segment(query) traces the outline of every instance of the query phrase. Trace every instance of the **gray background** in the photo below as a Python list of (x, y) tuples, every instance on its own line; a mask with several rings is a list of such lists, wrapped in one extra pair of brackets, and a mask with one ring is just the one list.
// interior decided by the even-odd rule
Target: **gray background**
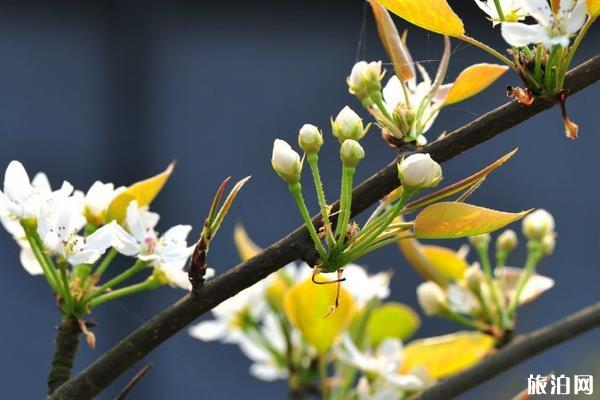
[[(64, 178), (84, 190), (96, 179), (126, 184), (160, 171), (170, 160), (178, 159), (177, 170), (153, 207), (162, 214), (161, 228), (187, 222), (199, 227), (215, 188), (223, 177), (253, 175), (213, 246), (210, 262), (220, 273), (238, 261), (230, 238), (234, 221), (243, 221), (254, 240), (265, 246), (300, 224), (292, 199), (269, 165), (272, 140), (277, 137), (293, 141), (298, 128), (307, 121), (325, 127), (329, 117), (346, 104), (360, 108), (347, 91), (344, 80), (355, 60), (363, 12), (362, 1), (236, 2), (31, 1), (0, 2), (0, 164), (3, 170), (11, 159), (20, 159), (30, 171), (46, 170), (55, 186)], [(525, 333), (597, 300), (600, 269), (597, 157), (600, 138), (597, 127), (598, 85), (568, 100), (570, 113), (581, 129), (581, 138), (573, 143), (564, 137), (558, 108), (548, 111), (444, 165), (447, 183), (463, 177), (518, 146), (518, 155), (486, 182), (473, 199), (480, 204), (511, 211), (544, 206), (556, 216), (559, 238), (555, 255), (542, 263), (540, 271), (557, 279), (556, 288), (521, 311), (518, 330)], [(0, 313), (2, 317), (0, 379), (4, 399), (42, 398), (52, 349), (53, 331), (59, 317), (42, 277), (30, 278), (18, 263), (18, 249), (6, 233), (0, 233)], [(131, 397), (142, 399), (187, 399), (285, 398), (285, 383), (263, 383), (247, 375), (248, 362), (234, 346), (200, 343), (181, 333), (147, 357), (156, 366)], [(524, 388), (529, 373), (596, 373), (599, 378), (597, 331), (537, 357), (465, 395), (464, 399), (507, 399)], [(83, 346), (77, 358), (78, 371), (133, 329), (184, 293), (167, 288), (101, 307), (92, 315), (98, 323), (96, 351)], [(453, 129), (505, 101), (504, 84), (519, 84), (515, 74), (509, 73), (484, 94), (442, 112), (428, 137)], [(393, 298), (416, 306), (415, 286), (421, 279), (406, 264), (393, 246), (362, 260), (371, 270), (394, 269)], [(441, 37), (411, 27), (408, 41), (414, 56), (433, 73), (441, 48)], [(471, 34), (501, 49), (505, 46), (473, 3), (453, 1)], [(367, 155), (357, 174), (361, 181), (395, 156), (373, 130), (364, 141)], [(338, 150), (328, 135), (323, 157), (323, 178), (332, 198), (338, 187)], [(474, 62), (495, 61), (480, 51), (455, 41), (449, 77)], [(385, 59), (369, 11), (360, 58)], [(429, 336), (457, 330), (458, 326), (438, 319), (426, 319), (417, 336)], [(598, 52), (598, 27), (594, 27), (575, 60), (579, 62)], [(98, 398), (110, 399), (130, 377), (124, 377)], [(514, 265), (523, 261), (522, 250), (513, 257)]]

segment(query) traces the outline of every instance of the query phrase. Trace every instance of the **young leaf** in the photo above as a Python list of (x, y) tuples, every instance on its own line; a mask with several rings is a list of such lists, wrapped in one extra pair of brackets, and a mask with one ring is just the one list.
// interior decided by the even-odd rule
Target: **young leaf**
[(239, 192), (245, 184), (251, 177), (249, 176), (244, 178), (236, 183), (228, 195), (220, 209), (214, 218), (215, 219), (210, 221), (211, 225), (211, 233), (213, 237), (216, 233), (221, 225), (230, 208), (232, 204)]
[(430, 280), (435, 282), (442, 287), (446, 287), (448, 284), (448, 278), (437, 268), (433, 264), (427, 256), (421, 244), (416, 239), (403, 237), (403, 235), (399, 235), (397, 243), (401, 251), (407, 260), (426, 280)]
[(246, 231), (242, 225), (239, 224), (234, 227), (234, 243), (235, 245), (241, 260), (245, 261), (253, 257), (261, 251), (262, 249), (251, 240), (248, 235)]
[(432, 245), (422, 245), (422, 249), (429, 261), (442, 275), (448, 279), (456, 281), (462, 279), (467, 268), (468, 268), (469, 264), (453, 250), (448, 248)]
[(286, 315), (290, 321), (300, 332), (303, 338), (314, 347), (319, 355), (326, 353), (336, 339), (346, 328), (350, 322), (354, 311), (353, 301), (350, 295), (342, 286), (340, 296), (339, 306), (335, 312), (326, 317), (329, 308), (334, 302), (337, 288), (335, 284), (318, 285), (309, 279), (289, 290), (284, 297), (284, 308)]
[(444, 105), (450, 105), (464, 100), (477, 94), (485, 89), (489, 86), (508, 70), (509, 66), (485, 63), (481, 63), (470, 66), (462, 71), (458, 76), (449, 91), (444, 101)]
[(367, 333), (373, 345), (378, 346), (384, 340), (388, 338), (397, 338), (404, 341), (413, 335), (420, 326), (421, 322), (419, 316), (413, 309), (406, 305), (389, 301), (373, 311), (369, 319), (367, 327)]
[(445, 0), (376, 0), (382, 5), (392, 12), (406, 20), (422, 28), (441, 34), (457, 37), (462, 37), (464, 33), (463, 21), (457, 16)]
[(443, 239), (458, 238), (492, 232), (501, 228), (524, 217), (530, 210), (517, 213), (502, 212), (465, 203), (453, 202), (440, 202), (428, 206), (418, 214), (415, 220), (415, 226), (414, 230), (416, 238), (431, 239)]
[(477, 332), (458, 332), (452, 334), (441, 336), (428, 338), (414, 341), (407, 345), (404, 352), (404, 362), (402, 365), (402, 372), (408, 373), (415, 368), (420, 367), (424, 368), (431, 377), (438, 378), (443, 378), (459, 372), (472, 366), (481, 360), (494, 349), (494, 339), (487, 335)]
[(173, 170), (175, 164), (171, 163), (166, 170), (152, 177), (135, 183), (127, 188), (114, 198), (108, 208), (106, 215), (106, 222), (113, 220), (122, 221), (125, 217), (127, 207), (132, 200), (137, 200), (139, 206), (145, 206), (150, 204), (163, 187), (170, 176)]
[(387, 10), (383, 7), (375, 0), (369, 0), (376, 22), (379, 36), (383, 46), (391, 61), (396, 75), (402, 80), (406, 81), (414, 78), (415, 74), (413, 61), (408, 49), (399, 34), (396, 27)]

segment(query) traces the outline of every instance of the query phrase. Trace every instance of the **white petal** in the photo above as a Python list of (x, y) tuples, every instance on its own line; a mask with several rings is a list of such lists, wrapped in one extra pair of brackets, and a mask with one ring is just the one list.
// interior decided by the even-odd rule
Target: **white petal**
[(133, 200), (135, 201), (130, 202), (127, 208), (126, 220), (127, 226), (129, 230), (137, 240), (139, 243), (143, 242), (146, 236), (147, 231), (147, 227), (145, 226), (141, 210), (139, 209), (137, 201)]
[(287, 371), (283, 369), (273, 366), (269, 364), (259, 363), (255, 363), (250, 366), (249, 371), (251, 375), (258, 379), (269, 382), (273, 381), (287, 378)]
[(34, 275), (39, 275), (44, 273), (41, 266), (35, 257), (30, 247), (23, 247), (20, 252), (20, 261), (23, 267), (29, 274)]
[(47, 177), (45, 173), (42, 172), (38, 172), (34, 177), (32, 181), (32, 186), (39, 191), (43, 193), (50, 193), (51, 191), (51, 186)]
[(169, 229), (163, 234), (163, 238), (167, 240), (185, 241), (187, 238), (193, 226), (187, 225), (176, 225)]
[(516, 47), (521, 47), (533, 43), (542, 43), (547, 37), (545, 29), (540, 25), (528, 25), (517, 22), (512, 23), (510, 22), (502, 23), (501, 30), (502, 36), (507, 43)]
[[(580, 30), (585, 22), (587, 13), (586, 4), (586, 0), (579, 0), (573, 9), (570, 15), (567, 19), (566, 26), (565, 28), (568, 34), (573, 34)], [(561, 9), (563, 5), (561, 1)]]
[(552, 17), (552, 12), (549, 5), (548, 0), (521, 0), (524, 7), (529, 10), (530, 14), (543, 25), (550, 25)]
[(454, 83), (451, 83), (447, 84), (441, 85), (436, 93), (433, 98), (433, 102), (437, 103), (441, 103), (444, 102), (451, 88), (453, 87)]
[(213, 341), (217, 340), (222, 339), (226, 336), (227, 332), (227, 327), (223, 321), (217, 320), (210, 320), (206, 321), (203, 321), (193, 326), (188, 329), (188, 334), (193, 337), (200, 340), (205, 341)]
[(394, 376), (389, 376), (385, 379), (402, 390), (408, 391), (412, 392), (421, 390), (424, 385), (422, 381), (417, 377), (412, 375), (392, 375)]
[(185, 290), (191, 290), (192, 286), (189, 280), (187, 272), (180, 268), (166, 267), (165, 269), (164, 267), (160, 269), (165, 272), (171, 286), (179, 288)]
[(387, 106), (391, 109), (395, 108), (399, 104), (404, 103), (405, 100), (402, 87), (402, 83), (396, 75), (395, 75), (390, 78), (385, 86), (382, 91), (384, 100)]
[(104, 253), (106, 249), (112, 246), (114, 240), (115, 232), (118, 226), (115, 221), (113, 221), (107, 225), (103, 226), (87, 237), (86, 240), (85, 249), (91, 249), (99, 251), (100, 253)]
[(17, 161), (11, 161), (5, 173), (4, 186), (4, 194), (12, 200), (18, 203), (24, 202), (31, 193), (32, 189), (28, 175), (25, 169), (21, 163)]
[(68, 258), (68, 262), (72, 265), (85, 264), (91, 264), (98, 260), (102, 253), (96, 250), (84, 250), (80, 252), (72, 255)]

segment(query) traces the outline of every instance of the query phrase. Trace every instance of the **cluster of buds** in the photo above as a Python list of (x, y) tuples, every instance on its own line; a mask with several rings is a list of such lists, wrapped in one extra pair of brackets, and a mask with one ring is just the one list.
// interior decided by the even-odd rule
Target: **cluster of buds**
[[(444, 317), (502, 339), (514, 329), (517, 308), (522, 304), (531, 301), (553, 286), (554, 281), (550, 278), (536, 274), (536, 268), (542, 258), (551, 254), (555, 245), (554, 219), (546, 210), (538, 209), (524, 218), (522, 224), (523, 233), (527, 240), (528, 255), (524, 267), (518, 268), (506, 266), (507, 257), (518, 247), (518, 235), (512, 230), (506, 230), (496, 237), (495, 248), (495, 268), (490, 259), (489, 249), (492, 238), (489, 234), (476, 235), (469, 238), (469, 243), (480, 259), (469, 266), (465, 260), (467, 252), (463, 250), (456, 252), (449, 249), (442, 249), (447, 254), (444, 262), (438, 263), (428, 258), (428, 247), (418, 244), (416, 249), (423, 254), (422, 265), (415, 265), (419, 271), (430, 271), (433, 267), (438, 271), (427, 275), (436, 279), (423, 282), (417, 289), (417, 298), (425, 314)], [(450, 272), (445, 262), (456, 269)], [(407, 253), (407, 259), (418, 262)]]

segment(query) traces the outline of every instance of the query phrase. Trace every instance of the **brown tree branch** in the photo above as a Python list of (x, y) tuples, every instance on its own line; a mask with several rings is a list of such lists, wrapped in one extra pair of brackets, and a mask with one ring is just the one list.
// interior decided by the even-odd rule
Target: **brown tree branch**
[(150, 364), (145, 365), (141, 370), (137, 372), (121, 391), (114, 400), (124, 400), (131, 391), (143, 378), (153, 367), (153, 363), (148, 363)]
[(522, 337), (518, 337), (505, 347), (473, 367), (447, 379), (433, 386), (424, 392), (418, 399), (422, 400), (445, 400), (453, 398), (507, 370), (512, 367), (556, 345), (573, 338), (582, 333), (600, 326), (600, 301), (579, 311), (555, 323), (542, 328)]
[[(220, 303), (262, 279), (283, 266), (297, 259), (302, 259), (309, 262), (315, 259), (314, 247), (305, 228), (300, 227), (253, 258), (236, 266), (208, 282), (196, 292), (186, 296), (145, 323), (100, 357), (83, 371), (56, 390), (50, 399), (89, 399), (101, 391), (155, 348), (194, 320)], [(555, 102), (536, 101), (532, 106), (524, 106), (513, 101), (487, 113), (473, 121), (425, 147), (422, 151), (430, 153), (433, 158), (440, 162), (446, 161), (553, 106)], [(358, 214), (376, 202), (399, 185), (396, 168), (396, 159), (392, 163), (359, 185), (353, 192), (352, 215)], [(600, 80), (600, 57), (596, 56), (569, 72), (565, 86), (572, 94)]]

